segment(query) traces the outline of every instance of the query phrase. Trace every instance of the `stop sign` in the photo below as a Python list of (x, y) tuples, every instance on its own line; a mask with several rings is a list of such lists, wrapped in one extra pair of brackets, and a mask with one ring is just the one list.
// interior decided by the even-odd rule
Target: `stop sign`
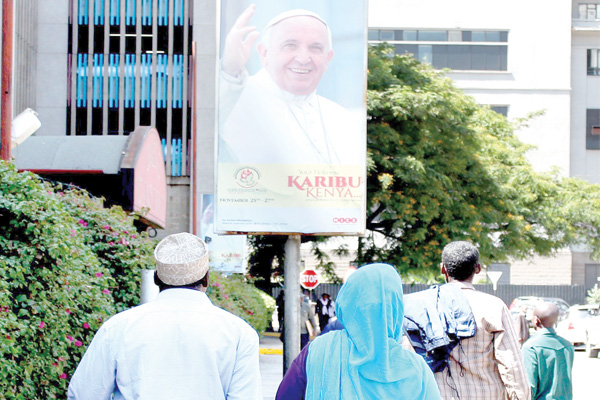
[(308, 289), (313, 289), (320, 283), (319, 281), (319, 277), (318, 273), (314, 270), (310, 269), (304, 269), (300, 274), (300, 284), (303, 288)]

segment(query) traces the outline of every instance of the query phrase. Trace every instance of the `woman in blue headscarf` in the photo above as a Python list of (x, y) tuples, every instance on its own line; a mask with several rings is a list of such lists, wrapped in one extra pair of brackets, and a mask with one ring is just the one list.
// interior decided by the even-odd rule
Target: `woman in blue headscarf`
[(368, 400), (409, 399), (420, 400), (441, 399), (433, 374), (421, 356), (402, 348), (403, 293), (401, 277), (392, 266), (385, 264), (370, 264), (359, 269), (349, 277), (338, 294), (336, 308), (337, 317), (345, 329), (331, 332), (317, 338), (306, 347), (294, 361), (285, 376), (277, 392), (276, 400)]

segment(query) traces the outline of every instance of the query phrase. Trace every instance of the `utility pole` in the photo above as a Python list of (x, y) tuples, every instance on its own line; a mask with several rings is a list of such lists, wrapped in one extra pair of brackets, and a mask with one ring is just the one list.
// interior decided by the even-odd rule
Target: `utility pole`
[(13, 42), (13, 0), (2, 0), (2, 53), (1, 100), (0, 131), (1, 140), (0, 141), (0, 158), (6, 161), (10, 161), (11, 157), (11, 146), (12, 102), (11, 98), (12, 88), (12, 64)]
[(300, 326), (301, 322), (300, 299), (300, 251), (301, 235), (289, 235), (285, 244), (284, 281), (285, 286), (284, 321), (284, 347), (283, 374), (287, 371), (293, 361), (300, 352)]

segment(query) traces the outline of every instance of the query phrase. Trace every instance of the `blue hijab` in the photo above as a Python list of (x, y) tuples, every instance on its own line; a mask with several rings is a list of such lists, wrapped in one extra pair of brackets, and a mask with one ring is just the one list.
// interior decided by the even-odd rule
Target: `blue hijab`
[(317, 338), (310, 344), (307, 360), (307, 379), (306, 400), (366, 400), (397, 399), (441, 399), (433, 374), (422, 357), (401, 347), (403, 314), (404, 312), (402, 282), (395, 268), (386, 264), (372, 264), (360, 268), (349, 277), (337, 296), (336, 305), (337, 317), (346, 329), (328, 333)]

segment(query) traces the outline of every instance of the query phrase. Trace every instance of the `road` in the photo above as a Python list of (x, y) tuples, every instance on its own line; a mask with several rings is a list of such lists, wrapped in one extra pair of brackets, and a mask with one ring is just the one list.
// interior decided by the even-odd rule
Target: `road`
[(600, 374), (600, 358), (587, 358), (584, 351), (576, 351), (573, 369), (573, 390), (574, 400), (586, 400), (599, 398), (598, 389), (598, 381)]
[[(573, 376), (574, 400), (585, 400), (596, 399), (600, 397), (598, 393), (598, 381), (600, 374), (600, 358), (591, 359), (586, 357), (585, 352), (581, 351), (576, 351), (573, 369)], [(263, 376), (263, 382), (264, 400), (273, 400), (281, 376), (282, 356), (278, 355), (261, 355), (260, 362), (261, 372)]]

